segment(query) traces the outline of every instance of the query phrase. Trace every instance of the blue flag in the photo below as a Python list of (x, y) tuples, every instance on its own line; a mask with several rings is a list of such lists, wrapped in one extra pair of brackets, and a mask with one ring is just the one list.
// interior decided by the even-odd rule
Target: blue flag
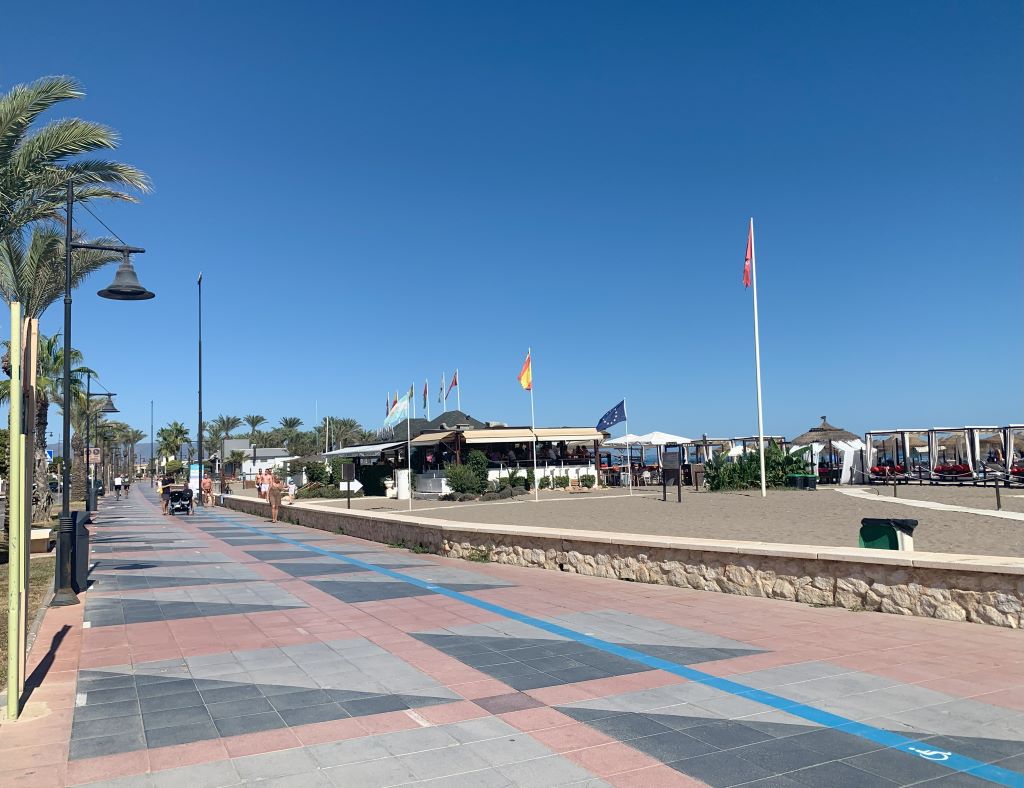
[(626, 413), (624, 399), (601, 417), (596, 427), (597, 431), (604, 431), (616, 424), (626, 420)]

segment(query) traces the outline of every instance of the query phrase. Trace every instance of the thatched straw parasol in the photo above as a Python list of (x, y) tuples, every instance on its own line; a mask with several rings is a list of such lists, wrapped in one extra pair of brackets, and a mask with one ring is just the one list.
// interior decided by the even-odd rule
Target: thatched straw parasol
[(796, 445), (807, 445), (813, 443), (829, 444), (834, 441), (848, 441), (857, 440), (859, 436), (846, 430), (832, 426), (827, 422), (826, 417), (821, 416), (821, 424), (792, 439), (791, 444)]

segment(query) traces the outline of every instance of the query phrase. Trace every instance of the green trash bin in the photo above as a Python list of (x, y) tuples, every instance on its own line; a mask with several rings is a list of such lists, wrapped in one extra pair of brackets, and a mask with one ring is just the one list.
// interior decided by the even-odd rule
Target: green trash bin
[(892, 550), (912, 550), (912, 534), (918, 524), (918, 520), (910, 519), (882, 518), (862, 518), (859, 536), (859, 547), (866, 548)]

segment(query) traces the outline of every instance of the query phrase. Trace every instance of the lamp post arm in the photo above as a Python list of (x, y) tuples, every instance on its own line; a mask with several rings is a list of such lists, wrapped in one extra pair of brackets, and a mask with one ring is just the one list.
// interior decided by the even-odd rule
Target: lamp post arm
[(132, 254), (138, 254), (145, 253), (146, 249), (125, 245), (117, 245), (97, 244), (81, 242), (70, 242), (70, 249), (85, 249), (90, 250), (118, 252)]

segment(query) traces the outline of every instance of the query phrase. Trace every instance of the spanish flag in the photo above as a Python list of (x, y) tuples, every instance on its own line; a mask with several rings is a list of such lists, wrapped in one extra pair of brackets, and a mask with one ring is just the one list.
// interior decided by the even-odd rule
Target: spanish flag
[(524, 390), (532, 390), (532, 371), (531, 354), (529, 350), (528, 353), (518, 377), (518, 381)]

